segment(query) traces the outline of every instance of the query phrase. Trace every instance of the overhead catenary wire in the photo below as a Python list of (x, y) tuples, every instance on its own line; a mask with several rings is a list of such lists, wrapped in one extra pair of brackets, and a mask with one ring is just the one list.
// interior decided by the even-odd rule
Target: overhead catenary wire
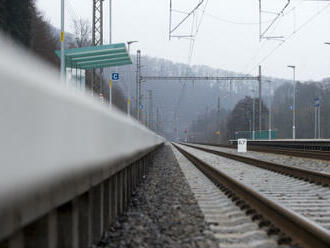
[(67, 6), (66, 10), (67, 14), (71, 17), (71, 21), (72, 25), (74, 25), (74, 21), (80, 19), (80, 17), (78, 17), (77, 12), (76, 14), (75, 8), (74, 8), (71, 0), (68, 0), (67, 2)]
[[(265, 46), (266, 45), (268, 40), (267, 39), (263, 39), (260, 43), (260, 45), (256, 52), (255, 53), (249, 61), (253, 61), (256, 60), (259, 55), (262, 51), (262, 50)], [(273, 26), (272, 32), (270, 33), (272, 33), (277, 29), (280, 24), (280, 22), (277, 22), (276, 26)], [(244, 68), (249, 67), (247, 66), (251, 63), (249, 62), (245, 64)], [(278, 40), (272, 39), (272, 41), (278, 41), (282, 42), (284, 40)]]
[[(302, 3), (306, 1), (304, 0), (299, 0), (292, 8), (285, 12), (284, 13), (282, 17), (284, 17), (286, 16), (293, 11), (297, 12), (296, 11), (296, 9), (301, 6)], [(263, 40), (262, 39), (261, 44), (258, 49), (255, 53), (255, 55), (249, 60), (252, 62), (256, 59), (261, 52), (261, 51), (266, 43), (267, 40)], [(253, 70), (257, 68), (260, 62), (257, 62), (250, 71), (245, 74), (245, 76), (249, 75)], [(271, 31), (271, 36), (273, 33), (276, 29), (279, 26), (280, 22), (277, 22), (277, 26)], [(296, 30), (296, 27), (295, 26), (294, 31)], [(275, 40), (273, 41), (277, 41), (279, 40)], [(282, 42), (285, 40), (281, 40)], [(246, 64), (248, 65), (250, 62)], [(248, 66), (243, 66), (246, 67)], [(294, 25), (296, 26), (296, 24)]]
[[(227, 23), (235, 25), (259, 25), (259, 22), (239, 22), (223, 18), (217, 16), (208, 12), (207, 13), (206, 11), (205, 16), (210, 17), (221, 22)], [(261, 23), (265, 24), (263, 23), (268, 23), (272, 21), (273, 20), (268, 20)]]
[(195, 33), (196, 37), (198, 33), (202, 22), (205, 15), (206, 10), (209, 0), (206, 0), (203, 11), (202, 10), (202, 14), (199, 21), (197, 25), (197, 28)]
[[(214, 19), (225, 23), (229, 23), (235, 25), (259, 25), (259, 22), (238, 22), (222, 18), (219, 17), (204, 10), (207, 8), (204, 8), (203, 13), (206, 17), (210, 17)], [(299, 2), (294, 6), (288, 10), (284, 12), (284, 9), (282, 12), (280, 16), (283, 17), (287, 16), (287, 15), (293, 11), (296, 11), (296, 8), (305, 1), (303, 0), (299, 0)], [(266, 43), (264, 42), (268, 40), (263, 39), (261, 42), (261, 45), (255, 55), (253, 55), (251, 61), (255, 60), (258, 55), (261, 51), (262, 47), (263, 48), (265, 44)], [(272, 25), (272, 27), (274, 27), (272, 30), (273, 33), (279, 25), (281, 23), (279, 22), (278, 21), (275, 27)], [(275, 19), (271, 19), (266, 21), (261, 22), (262, 24), (271, 22)], [(185, 12), (177, 10), (175, 10), (174, 11), (183, 13), (187, 14)], [(196, 12), (201, 11), (201, 10), (197, 9)], [(277, 40), (280, 41), (282, 40)]]
[(301, 25), (295, 30), (291, 33), (279, 44), (274, 48), (265, 56), (257, 63), (251, 68), (247, 74), (249, 74), (257, 68), (261, 63), (265, 62), (268, 58), (272, 56), (276, 50), (277, 50), (281, 47), (297, 33), (300, 31), (307, 25), (323, 12), (330, 7), (330, 3), (318, 11), (305, 22)]
[[(218, 16), (214, 14), (207, 11), (206, 10), (204, 16), (212, 18), (221, 22), (227, 23), (235, 25), (259, 25), (259, 22), (240, 22), (224, 18)], [(281, 17), (284, 17), (291, 12), (294, 11), (297, 5), (300, 4), (306, 0), (300, 0), (298, 4), (297, 4), (293, 7), (284, 13), (282, 13)], [(171, 11), (184, 14), (188, 14), (188, 12), (183, 11), (174, 9)], [(263, 24), (269, 23), (273, 21), (273, 19), (271, 19), (261, 22)], [(202, 10), (197, 9), (196, 12), (200, 12)]]
[(279, 21), (279, 19), (289, 5), (291, 1), (292, 0), (286, 0), (288, 1), (286, 5), (283, 8), (272, 21), (268, 27), (260, 34), (260, 38), (263, 38), (264, 36), (274, 24), (278, 19)]
[(197, 9), (203, 4), (204, 0), (200, 0), (200, 1), (194, 9), (188, 13), (186, 17), (181, 20), (173, 29), (170, 29), (170, 35), (182, 24), (193, 14), (194, 14)]
[(197, 25), (195, 33), (193, 38), (190, 44), (190, 50), (188, 60), (189, 64), (191, 64), (191, 62), (193, 54), (195, 44), (195, 40), (198, 34), (201, 24), (203, 20), (208, 3), (208, 0), (206, 0), (203, 11), (202, 12), (199, 22), (197, 20)]
[[(202, 20), (204, 16), (206, 7), (208, 3), (208, 0), (199, 0), (198, 4), (190, 11), (188, 12), (177, 10), (172, 8), (172, 0), (170, 2), (170, 11), (169, 32), (169, 38), (173, 37), (183, 39), (187, 39), (191, 42), (189, 42), (188, 57), (188, 64), (191, 64), (192, 57), (195, 43), (195, 40), (199, 30)], [(189, 17), (192, 17), (192, 20), (190, 30), (190, 34), (188, 35), (173, 35), (173, 34), (182, 24), (186, 22)], [(179, 13), (187, 15), (173, 28), (172, 27), (172, 12), (173, 12)], [(203, 6), (204, 3), (204, 8), (201, 15), (199, 21), (198, 18), (198, 11), (201, 6)]]
[[(296, 13), (296, 9), (306, 0), (299, 0), (292, 8), (283, 13), (282, 18), (286, 16), (293, 11), (294, 11), (294, 15)], [(258, 49), (255, 53), (250, 60), (251, 61), (253, 62), (258, 56), (261, 52), (261, 51), (268, 40), (264, 39), (261, 42), (261, 44)], [(271, 31), (271, 36), (273, 33), (276, 29), (279, 26), (280, 22), (277, 22), (277, 26)], [(252, 70), (245, 74), (245, 75), (249, 75), (258, 65), (258, 63)], [(243, 67), (247, 67), (248, 63), (249, 64), (251, 63), (249, 62)], [(266, 21), (265, 22), (271, 22), (272, 20), (273, 19)], [(259, 25), (259, 23), (254, 23), (257, 25)], [(262, 22), (260, 23), (263, 24), (264, 22)], [(277, 41), (279, 40), (274, 40), (274, 39), (272, 40)], [(295, 31), (295, 28), (294, 29)]]
[[(209, 12), (205, 11), (205, 16), (210, 17), (222, 22), (238, 25), (257, 25), (260, 23), (256, 22), (239, 22), (223, 18), (217, 16)], [(174, 12), (183, 14), (187, 14), (189, 13), (184, 11), (173, 9), (171, 10)], [(267, 21), (262, 22), (264, 23), (268, 23), (272, 21), (273, 20), (269, 20)], [(195, 11), (197, 12), (201, 11), (199, 9)]]

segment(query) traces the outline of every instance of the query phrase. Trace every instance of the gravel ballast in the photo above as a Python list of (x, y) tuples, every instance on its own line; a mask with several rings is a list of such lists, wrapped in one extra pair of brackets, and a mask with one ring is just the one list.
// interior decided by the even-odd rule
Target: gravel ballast
[(173, 153), (168, 144), (166, 144), (154, 155), (153, 164), (148, 174), (143, 182), (132, 196), (127, 212), (118, 217), (110, 229), (106, 231), (105, 236), (97, 247), (164, 247), (175, 248), (183, 247), (218, 248), (217, 242), (205, 220), (203, 215), (185, 178), (178, 165)]
[(269, 237), (267, 234), (267, 228), (260, 228), (257, 221), (253, 221), (251, 215), (247, 215), (245, 211), (241, 209), (235, 203), (208, 178), (183, 155), (173, 147), (173, 152), (182, 170), (186, 177), (202, 211), (205, 217), (206, 222), (208, 222), (212, 231), (217, 239), (220, 248), (289, 248), (286, 246), (278, 245), (277, 241), (279, 237), (274, 235)]
[(233, 154), (247, 157), (257, 159), (268, 161), (270, 162), (282, 164), (287, 166), (294, 167), (307, 170), (315, 171), (330, 174), (330, 161), (319, 160), (313, 159), (296, 157), (292, 156), (276, 154), (266, 153), (253, 151), (249, 151), (246, 153), (238, 153), (236, 149), (204, 145), (190, 144), (197, 147), (202, 147), (219, 151)]
[(318, 225), (326, 229), (330, 230), (330, 220), (328, 217), (330, 214), (329, 208), (330, 204), (330, 196), (328, 188), (323, 186), (314, 184), (295, 178), (268, 170), (260, 168), (241, 162), (213, 154), (194, 148), (182, 145), (178, 145), (184, 150), (192, 154), (204, 162), (205, 162), (217, 170), (236, 180), (267, 198), (277, 203), (286, 208), (290, 209), (295, 212), (314, 222)]

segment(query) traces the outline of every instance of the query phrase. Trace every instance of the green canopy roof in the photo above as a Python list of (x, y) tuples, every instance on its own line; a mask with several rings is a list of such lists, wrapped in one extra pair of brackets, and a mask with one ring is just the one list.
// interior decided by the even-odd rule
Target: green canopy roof
[[(87, 69), (94, 69), (108, 67), (127, 65), (132, 64), (132, 61), (127, 51), (125, 43), (118, 43), (116, 44), (106, 45), (87, 47), (68, 49), (65, 50), (65, 63), (66, 67), (89, 70)], [(55, 52), (59, 58), (60, 56), (60, 50), (56, 50)]]

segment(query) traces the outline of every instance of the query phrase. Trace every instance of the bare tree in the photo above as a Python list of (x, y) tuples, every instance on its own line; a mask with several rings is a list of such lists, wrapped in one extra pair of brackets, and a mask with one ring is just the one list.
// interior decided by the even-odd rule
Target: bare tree
[(81, 47), (90, 46), (92, 42), (91, 41), (91, 36), (92, 32), (91, 30), (91, 26), (88, 20), (84, 19), (73, 20), (74, 28), (74, 36), (75, 41), (73, 45), (75, 47)]

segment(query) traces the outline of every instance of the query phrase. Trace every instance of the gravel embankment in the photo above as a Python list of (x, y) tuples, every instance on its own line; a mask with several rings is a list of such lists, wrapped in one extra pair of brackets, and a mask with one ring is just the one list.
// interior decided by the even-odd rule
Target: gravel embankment
[(235, 154), (242, 156), (251, 157), (249, 158), (259, 159), (275, 163), (277, 163), (298, 168), (315, 171), (330, 174), (330, 162), (328, 161), (312, 159), (296, 157), (285, 155), (266, 153), (251, 151), (246, 152), (248, 153), (238, 153), (236, 149), (234, 149), (219, 147), (203, 145), (199, 145), (193, 144), (194, 146), (198, 146), (207, 148), (219, 151)]
[(117, 218), (113, 226), (106, 232), (105, 237), (100, 243), (98, 247), (113, 248), (134, 247), (177, 248), (181, 247), (186, 248), (198, 247), (203, 248), (218, 248), (217, 242), (205, 221), (191, 190), (184, 177), (169, 146), (165, 145), (162, 149), (155, 154), (152, 167), (148, 175), (145, 180), (132, 197), (130, 203), (128, 211)]

